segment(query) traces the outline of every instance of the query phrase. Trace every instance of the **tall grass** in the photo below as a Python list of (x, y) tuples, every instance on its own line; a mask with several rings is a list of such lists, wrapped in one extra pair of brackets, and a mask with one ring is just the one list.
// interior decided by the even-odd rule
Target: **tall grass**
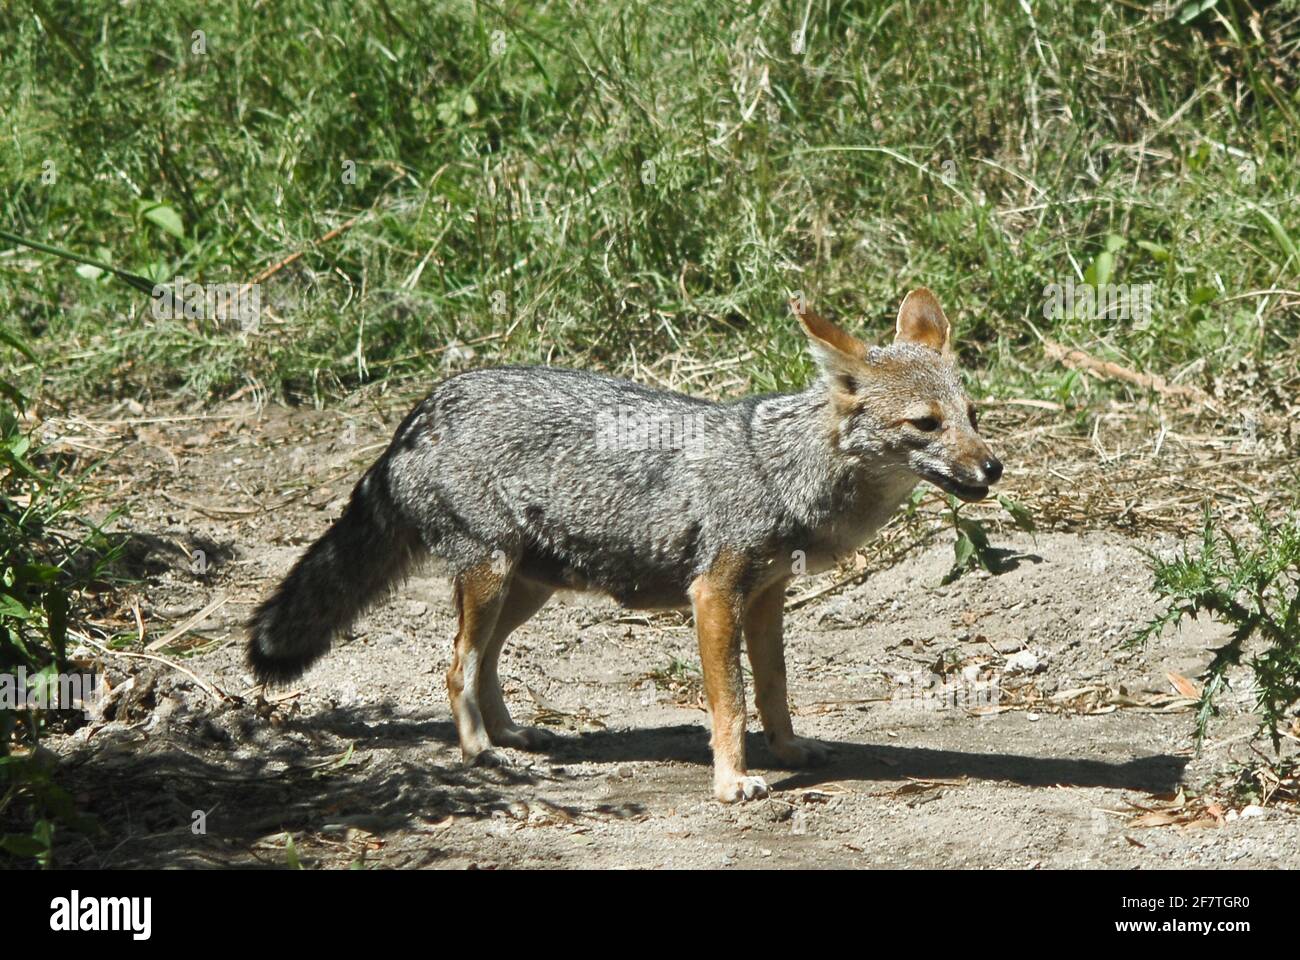
[[(560, 362), (625, 370), (674, 350), (713, 357), (753, 352), (743, 372), (759, 387), (789, 385), (809, 373), (782, 304), (794, 289), (878, 336), (905, 287), (925, 282), (949, 305), (964, 345), (1000, 373), (987, 389), (1018, 390), (1026, 377), (1051, 387), (1055, 374), (1036, 363), (1036, 330), (1154, 369), (1201, 363), (1211, 371), (1245, 353), (1290, 349), (1299, 323), (1255, 291), (1297, 285), (1297, 5), (1246, 3), (834, 2), (538, 3), (287, 0), (275, 3), (74, 4), (43, 0), (0, 10), (0, 89), (7, 91), (0, 163), (0, 219), (10, 230), (103, 258), (143, 276), (241, 282), (294, 250), (308, 253), (265, 285), (268, 313), (256, 335), (152, 318), (141, 296), (104, 275), (19, 249), (0, 251), (0, 315), (35, 340), (48, 377), (64, 389), (140, 394), (180, 388), (205, 398), (256, 380), (290, 397), (318, 400), (372, 378), (436, 373), (449, 342), (482, 339), (480, 358)], [(1082, 277), (1100, 256), (1113, 281), (1156, 285), (1153, 322), (1043, 316), (1044, 286)], [(358, 212), (358, 225), (318, 248), (313, 241)]]

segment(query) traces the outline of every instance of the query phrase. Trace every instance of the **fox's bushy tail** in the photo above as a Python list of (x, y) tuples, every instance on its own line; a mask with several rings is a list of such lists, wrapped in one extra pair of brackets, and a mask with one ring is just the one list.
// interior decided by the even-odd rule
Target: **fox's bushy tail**
[(387, 487), (381, 461), (356, 485), (343, 515), (304, 554), (272, 594), (257, 609), (248, 624), (249, 637), (246, 660), (258, 683), (285, 683), (299, 678), (308, 666), (327, 653), (336, 634), (347, 629), (366, 608), (389, 592), (405, 575), (423, 549), (417, 529), (404, 521)]

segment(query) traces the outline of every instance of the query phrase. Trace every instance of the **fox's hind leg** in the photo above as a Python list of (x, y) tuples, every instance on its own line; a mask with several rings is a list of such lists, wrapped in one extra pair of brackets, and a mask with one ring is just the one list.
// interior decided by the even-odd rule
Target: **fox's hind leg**
[(548, 587), (515, 575), (503, 601), (492, 637), (484, 653), (478, 679), (478, 702), (490, 741), (494, 745), (526, 750), (540, 749), (555, 740), (550, 732), (540, 728), (519, 726), (514, 723), (503, 698), (497, 670), (498, 661), (505, 641), (511, 633), (538, 612), (554, 592)]
[(789, 712), (783, 644), (783, 622), (785, 581), (769, 587), (753, 599), (745, 615), (745, 638), (755, 686), (755, 698), (769, 748), (779, 761), (787, 766), (802, 767), (823, 763), (830, 758), (831, 748), (818, 741), (794, 736)]
[(512, 571), (498, 563), (485, 562), (458, 575), (454, 580), (454, 597), (458, 618), (458, 628), (452, 662), (447, 674), (448, 693), (465, 763), (489, 763), (495, 761), (479, 698), (482, 677), (501, 610), (513, 579)]

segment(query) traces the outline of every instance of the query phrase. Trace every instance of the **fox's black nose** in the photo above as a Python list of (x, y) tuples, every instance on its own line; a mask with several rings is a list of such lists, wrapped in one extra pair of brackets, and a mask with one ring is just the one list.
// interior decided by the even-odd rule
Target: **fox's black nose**
[(990, 484), (998, 482), (1002, 475), (1003, 471), (1003, 466), (996, 458), (990, 457), (982, 463), (982, 468)]

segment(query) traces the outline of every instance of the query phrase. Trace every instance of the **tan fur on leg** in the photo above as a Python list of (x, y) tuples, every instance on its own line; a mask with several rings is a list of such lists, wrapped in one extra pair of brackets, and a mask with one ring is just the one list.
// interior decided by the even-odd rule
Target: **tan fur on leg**
[(737, 588), (737, 564), (720, 563), (708, 573), (696, 579), (690, 589), (700, 650), (705, 690), (711, 717), (715, 796), (726, 803), (765, 795), (768, 787), (761, 778), (748, 776), (746, 772), (744, 739), (745, 727), (745, 708), (743, 680), (740, 664), (741, 626), (743, 599)]
[(752, 600), (745, 616), (745, 637), (755, 685), (755, 698), (769, 747), (781, 763), (793, 766), (807, 766), (823, 762), (829, 757), (830, 749), (817, 741), (796, 737), (793, 732), (789, 711), (783, 644), (783, 622), (785, 582), (781, 581), (767, 588)]
[(554, 592), (550, 588), (515, 575), (501, 607), (491, 640), (484, 651), (478, 681), (478, 701), (488, 735), (493, 745), (512, 747), (518, 749), (538, 749), (554, 739), (549, 732), (541, 729), (516, 726), (503, 699), (497, 670), (500, 653), (508, 636), (540, 610)]
[(501, 572), (490, 563), (485, 563), (457, 577), (454, 582), (454, 594), (459, 624), (452, 663), (447, 674), (448, 693), (464, 759), (468, 763), (476, 762), (491, 746), (479, 703), (480, 676), (501, 608), (512, 577), (510, 572)]

